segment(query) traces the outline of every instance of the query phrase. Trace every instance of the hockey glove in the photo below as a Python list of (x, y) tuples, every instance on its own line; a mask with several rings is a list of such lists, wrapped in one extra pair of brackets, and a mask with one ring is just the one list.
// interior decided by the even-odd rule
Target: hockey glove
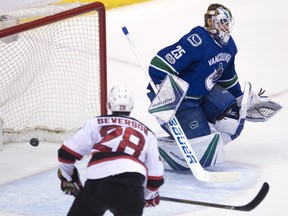
[(73, 173), (71, 177), (72, 179), (73, 180), (69, 181), (63, 176), (61, 171), (59, 167), (58, 172), (58, 177), (61, 181), (60, 187), (64, 194), (71, 195), (75, 196), (76, 197), (83, 188), (81, 181), (79, 177), (79, 174), (77, 169), (76, 166), (73, 170)]
[(263, 95), (265, 91), (265, 90), (260, 89), (259, 93), (257, 94), (252, 91), (252, 98), (249, 106), (247, 112), (246, 120), (253, 122), (263, 122), (267, 121), (271, 118), (282, 109), (281, 105), (277, 103), (272, 101), (269, 97)]
[(154, 196), (152, 196), (154, 197), (148, 200), (145, 200), (145, 207), (154, 207), (160, 203), (160, 197), (158, 192), (156, 192)]

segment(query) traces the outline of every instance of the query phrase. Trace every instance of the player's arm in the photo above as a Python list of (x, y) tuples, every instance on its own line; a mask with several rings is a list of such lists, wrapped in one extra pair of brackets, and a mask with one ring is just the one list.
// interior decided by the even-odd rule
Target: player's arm
[(147, 182), (147, 186), (144, 190), (144, 196), (146, 204), (146, 207), (152, 207), (158, 205), (160, 201), (159, 189), (164, 183), (164, 179), (163, 177), (164, 173), (164, 169), (163, 164), (160, 158), (160, 155), (158, 149), (157, 140), (155, 136), (154, 135), (147, 141), (149, 142), (148, 146), (147, 155), (146, 159), (145, 164), (148, 170)]
[(59, 163), (58, 176), (61, 182), (61, 190), (66, 194), (72, 195), (76, 196), (82, 188), (82, 184), (80, 180), (79, 173), (75, 166), (76, 160), (82, 160), (83, 156), (89, 154), (92, 148), (93, 144), (95, 140), (94, 135), (91, 131), (91, 127), (97, 131), (96, 128), (95, 121), (91, 120), (88, 120), (81, 129), (78, 130), (73, 136), (66, 140), (65, 140), (63, 144), (58, 151), (58, 161)]
[(70, 195), (77, 196), (83, 187), (81, 182), (79, 173), (77, 169), (74, 165), (77, 159), (78, 160), (79, 160), (83, 157), (63, 144), (59, 150), (58, 149), (58, 154), (59, 168), (57, 172), (58, 177), (60, 180), (60, 187), (64, 194)]
[[(231, 93), (235, 98), (239, 98), (243, 95), (239, 81), (238, 76), (235, 69), (235, 65), (234, 63), (235, 57), (232, 57), (229, 62), (223, 73), (217, 83)], [(238, 100), (238, 105), (242, 104), (241, 103), (241, 99), (239, 102)]]
[(59, 166), (61, 170), (62, 174), (68, 181), (72, 180), (73, 171), (76, 160), (81, 160), (83, 156), (76, 152), (71, 149), (64, 144), (63, 144), (59, 150), (58, 151), (58, 158)]

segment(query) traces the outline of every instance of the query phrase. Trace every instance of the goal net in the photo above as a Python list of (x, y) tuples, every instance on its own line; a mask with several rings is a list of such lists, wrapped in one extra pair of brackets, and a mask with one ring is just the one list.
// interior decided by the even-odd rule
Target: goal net
[(3, 123), (4, 142), (20, 142), (27, 141), (34, 137), (46, 141), (61, 141), (80, 127), (90, 117), (106, 114), (106, 98), (107, 94), (106, 83), (106, 44), (105, 9), (102, 3), (97, 2), (89, 4), (50, 5), (7, 12), (0, 15), (0, 117)]

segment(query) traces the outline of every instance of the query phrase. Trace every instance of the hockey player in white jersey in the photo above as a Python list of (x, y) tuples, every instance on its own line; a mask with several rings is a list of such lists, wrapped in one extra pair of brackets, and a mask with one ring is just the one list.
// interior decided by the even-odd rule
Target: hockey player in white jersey
[[(70, 138), (65, 140), (58, 152), (59, 164), (58, 175), (61, 181), (61, 188), (64, 193), (72, 195), (76, 197), (67, 216), (101, 216), (108, 210), (118, 216), (138, 216), (142, 215), (144, 207), (150, 207), (158, 205), (160, 201), (160, 197), (158, 191), (160, 186), (164, 183), (163, 174), (164, 171), (162, 162), (159, 155), (156, 136), (147, 127), (137, 120), (128, 116), (133, 108), (133, 100), (132, 95), (128, 87), (124, 86), (114, 86), (109, 94), (108, 103), (108, 108), (112, 111), (112, 115), (94, 117), (86, 121), (84, 125)], [(91, 158), (87, 166), (87, 179), (83, 188), (79, 178), (79, 174), (75, 165), (76, 160), (80, 160), (86, 155), (91, 155)]]

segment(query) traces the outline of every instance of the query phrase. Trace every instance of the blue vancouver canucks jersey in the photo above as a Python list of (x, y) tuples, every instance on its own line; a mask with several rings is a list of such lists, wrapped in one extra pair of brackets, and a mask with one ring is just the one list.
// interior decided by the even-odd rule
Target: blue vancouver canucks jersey
[(190, 86), (187, 92), (187, 98), (196, 99), (196, 100), (207, 94), (213, 87), (217, 83), (225, 88), (237, 98), (242, 94), (241, 88), (238, 81), (238, 77), (235, 70), (234, 61), (237, 50), (234, 40), (230, 37), (227, 45), (222, 46), (216, 42), (204, 27), (199, 26), (194, 28), (188, 33), (182, 37), (179, 41), (174, 44), (164, 48), (158, 52), (156, 56), (153, 58), (149, 67), (149, 74), (154, 82), (156, 84), (160, 84), (167, 74), (172, 74), (177, 76), (188, 82)]

